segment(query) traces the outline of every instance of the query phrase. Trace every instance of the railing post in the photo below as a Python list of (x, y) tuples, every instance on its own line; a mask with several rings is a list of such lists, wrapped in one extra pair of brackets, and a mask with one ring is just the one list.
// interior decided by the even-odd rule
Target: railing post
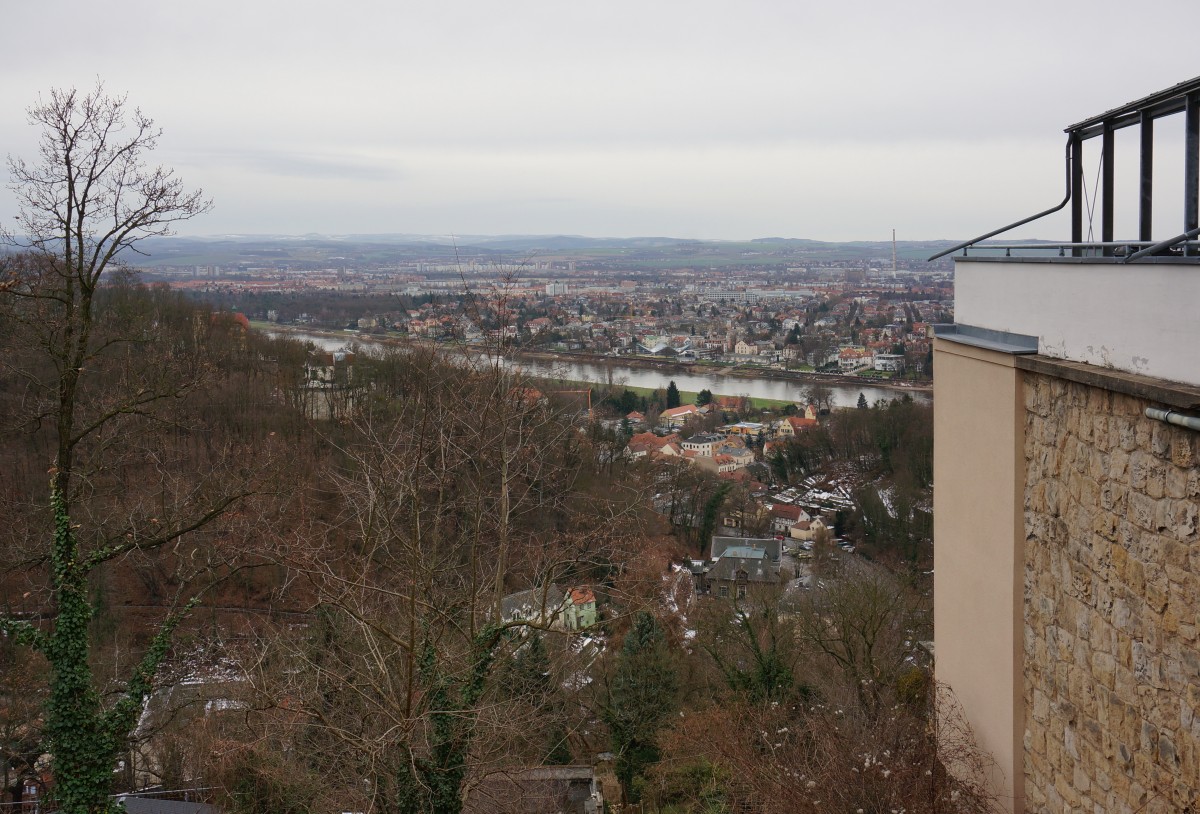
[[(1195, 92), (1186, 96), (1185, 113), (1185, 161), (1184, 184), (1184, 231), (1189, 232), (1200, 226), (1200, 150), (1200, 97)], [(1183, 251), (1184, 255), (1190, 255), (1191, 251), (1185, 243)]]
[(1153, 158), (1154, 136), (1154, 118), (1144, 109), (1140, 114), (1140, 156), (1139, 240), (1148, 242), (1152, 240), (1153, 200)]
[[(1082, 193), (1083, 185), (1082, 150), (1082, 139), (1078, 131), (1071, 133), (1071, 183), (1070, 187), (1071, 205), (1071, 243), (1076, 244), (1083, 243), (1083, 215), (1084, 197)], [(1078, 257), (1083, 255), (1081, 249), (1077, 247), (1072, 247), (1072, 256)]]
[[(1114, 228), (1114, 163), (1115, 141), (1114, 132), (1111, 121), (1106, 121), (1103, 126), (1102, 143), (1102, 194), (1103, 198), (1101, 218), (1101, 241), (1106, 244), (1113, 242)], [(1102, 250), (1102, 256), (1112, 256), (1112, 248), (1106, 245)]]

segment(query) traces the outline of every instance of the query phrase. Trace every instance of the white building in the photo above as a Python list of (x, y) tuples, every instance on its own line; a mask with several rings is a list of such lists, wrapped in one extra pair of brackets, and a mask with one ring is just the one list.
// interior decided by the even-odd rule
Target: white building
[(905, 364), (905, 358), (903, 354), (878, 354), (874, 356), (874, 370), (878, 371), (899, 373), (903, 372)]

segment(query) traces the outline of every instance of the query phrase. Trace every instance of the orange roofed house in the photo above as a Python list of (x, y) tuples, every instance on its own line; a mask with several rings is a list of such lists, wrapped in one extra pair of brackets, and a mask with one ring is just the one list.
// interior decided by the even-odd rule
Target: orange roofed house
[(635, 460), (646, 458), (654, 459), (664, 457), (678, 457), (682, 455), (682, 449), (680, 445), (680, 437), (676, 434), (660, 437), (651, 432), (644, 432), (633, 435), (628, 442), (624, 453), (626, 457)]
[(662, 411), (659, 416), (659, 420), (662, 425), (668, 427), (680, 427), (687, 423), (687, 421), (702, 415), (704, 411), (693, 404), (689, 404), (678, 407), (667, 409)]

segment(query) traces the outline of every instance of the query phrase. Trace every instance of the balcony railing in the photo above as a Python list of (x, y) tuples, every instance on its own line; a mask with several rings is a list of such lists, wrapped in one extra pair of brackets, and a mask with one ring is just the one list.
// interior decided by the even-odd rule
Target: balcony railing
[[(1044, 251), (1049, 257), (1104, 257), (1119, 262), (1134, 262), (1147, 258), (1194, 258), (1190, 262), (1200, 262), (1200, 241), (1192, 240), (1200, 235), (1200, 76), (1070, 126), (1066, 130), (1066, 193), (1058, 205), (935, 254), (930, 261), (962, 250), (965, 257), (969, 250), (1004, 251), (1007, 257), (1014, 251)], [(1151, 236), (1153, 209), (1154, 126), (1157, 119), (1183, 112), (1185, 129), (1183, 232), (1166, 240), (1154, 241)], [(1115, 131), (1137, 125), (1140, 129), (1138, 236), (1135, 241), (1114, 240), (1115, 167)], [(1071, 241), (1063, 243), (979, 244), (991, 238), (1064, 209), (1071, 204)], [(1082, 159), (1082, 142), (1094, 138), (1101, 138), (1100, 171), (1100, 242), (1085, 242), (1084, 237), (1085, 189)]]

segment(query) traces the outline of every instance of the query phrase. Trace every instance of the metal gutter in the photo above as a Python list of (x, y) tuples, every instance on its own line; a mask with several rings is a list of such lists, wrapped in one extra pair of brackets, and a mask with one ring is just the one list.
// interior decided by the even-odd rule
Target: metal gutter
[(1189, 94), (1200, 90), (1200, 77), (1196, 77), (1087, 119), (1065, 128), (1066, 133), (1078, 132), (1086, 139), (1100, 134), (1106, 121), (1112, 129), (1118, 129), (1141, 122), (1141, 112), (1146, 111), (1153, 119), (1183, 111), (1185, 106), (1185, 97)]
[(1149, 407), (1144, 410), (1146, 417), (1195, 431), (1200, 431), (1200, 417), (1179, 413), (1171, 409)]
[(1064, 200), (1056, 206), (954, 246), (938, 253), (928, 258), (927, 263), (959, 250), (964, 249), (974, 244), (1061, 210), (1070, 202), (1072, 195), (1071, 177), (1072, 173), (1072, 146), (1074, 142), (1074, 136), (1068, 138), (1065, 150), (1066, 178), (1066, 190)]

